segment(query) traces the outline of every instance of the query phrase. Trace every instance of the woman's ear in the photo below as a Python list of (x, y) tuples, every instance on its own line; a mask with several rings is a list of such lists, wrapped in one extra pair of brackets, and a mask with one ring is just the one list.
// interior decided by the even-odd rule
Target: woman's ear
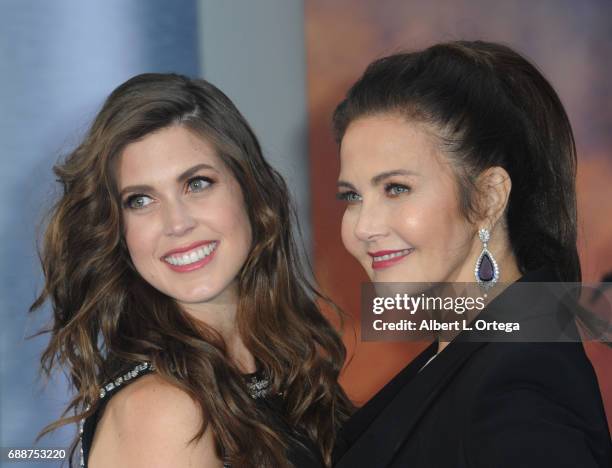
[(496, 224), (506, 210), (512, 185), (510, 177), (506, 170), (498, 165), (487, 169), (479, 175), (477, 181), (479, 198), (478, 202), (479, 212), (481, 215), (481, 220), (489, 226), (489, 229)]

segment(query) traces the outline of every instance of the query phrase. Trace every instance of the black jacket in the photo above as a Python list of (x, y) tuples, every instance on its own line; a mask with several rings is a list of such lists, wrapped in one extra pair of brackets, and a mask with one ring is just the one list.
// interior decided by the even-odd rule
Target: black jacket
[[(437, 342), (433, 344), (417, 357), (349, 420), (340, 433), (334, 453), (334, 466), (341, 468), (413, 467), (418, 468), (504, 468), (563, 468), (612, 467), (612, 448), (609, 431), (595, 374), (580, 342), (535, 343), (477, 342), (464, 339), (467, 332), (463, 332), (426, 366), (422, 368), (436, 352)], [(525, 275), (520, 281), (551, 281), (555, 278), (547, 270)], [(539, 320), (558, 322), (558, 316), (545, 310)], [(504, 292), (490, 304), (503, 301)], [(487, 317), (488, 307), (480, 316)]]

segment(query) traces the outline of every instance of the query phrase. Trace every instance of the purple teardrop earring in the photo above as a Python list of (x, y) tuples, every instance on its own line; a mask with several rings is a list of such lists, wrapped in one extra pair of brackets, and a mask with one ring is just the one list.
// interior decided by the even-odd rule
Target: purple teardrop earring
[(490, 236), (489, 230), (485, 228), (481, 228), (479, 231), (479, 237), (483, 245), (483, 248), (476, 263), (475, 270), (475, 276), (478, 283), (483, 289), (487, 290), (493, 286), (499, 280), (499, 268), (495, 259), (489, 251), (487, 247)]

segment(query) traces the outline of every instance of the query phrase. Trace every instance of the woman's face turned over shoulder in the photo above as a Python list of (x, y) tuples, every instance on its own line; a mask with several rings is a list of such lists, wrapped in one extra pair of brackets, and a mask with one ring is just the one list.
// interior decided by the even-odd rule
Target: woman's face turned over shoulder
[(126, 146), (117, 164), (117, 180), (121, 197), (126, 241), (131, 258), (139, 274), (155, 288), (183, 304), (234, 301), (236, 296), (236, 276), (246, 260), (251, 244), (251, 228), (240, 186), (229, 169), (221, 161), (210, 143), (182, 126), (171, 126), (150, 134)]
[(343, 137), (340, 150), (341, 166), (338, 185), (339, 195), (346, 203), (342, 224), (342, 239), (346, 248), (361, 264), (373, 281), (403, 282), (430, 282), (474, 281), (474, 263), (479, 251), (477, 226), (471, 225), (460, 212), (457, 183), (449, 162), (439, 149), (431, 127), (412, 122), (393, 114), (382, 114), (358, 118), (350, 124)]

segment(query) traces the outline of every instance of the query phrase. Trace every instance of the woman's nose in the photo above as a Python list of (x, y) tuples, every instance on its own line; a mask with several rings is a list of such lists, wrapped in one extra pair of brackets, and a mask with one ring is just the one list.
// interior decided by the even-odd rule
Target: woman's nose
[(168, 202), (167, 201), (164, 212), (164, 226), (165, 234), (171, 236), (181, 236), (192, 230), (196, 223), (187, 206), (179, 200), (176, 201)]
[(355, 223), (354, 233), (357, 238), (362, 241), (367, 242), (373, 241), (385, 236), (388, 231), (387, 218), (385, 209), (375, 204), (370, 204), (363, 202), (361, 206), (356, 224)]

